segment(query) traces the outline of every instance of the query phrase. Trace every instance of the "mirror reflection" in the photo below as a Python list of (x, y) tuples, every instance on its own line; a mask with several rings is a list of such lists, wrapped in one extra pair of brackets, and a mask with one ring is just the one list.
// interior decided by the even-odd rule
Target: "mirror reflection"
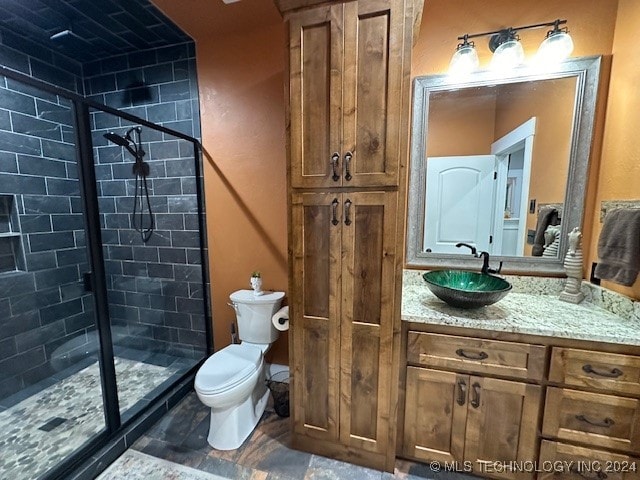
[(562, 274), (569, 230), (582, 225), (601, 63), (601, 57), (584, 57), (568, 60), (543, 71), (525, 65), (506, 73), (498, 73), (490, 70), (475, 72), (462, 80), (446, 75), (416, 77), (413, 92), (413, 109), (407, 228), (407, 266), (423, 268), (477, 268), (477, 260), (465, 249), (456, 248), (457, 243), (466, 243), (504, 263), (504, 273)]
[(559, 238), (569, 167), (577, 88), (577, 77), (568, 77), (454, 88), (430, 91), (428, 99), (428, 129), (426, 133), (426, 176), (425, 221), (428, 226), (423, 232), (423, 251), (437, 253), (462, 253), (454, 245), (465, 242), (493, 255), (557, 257)]

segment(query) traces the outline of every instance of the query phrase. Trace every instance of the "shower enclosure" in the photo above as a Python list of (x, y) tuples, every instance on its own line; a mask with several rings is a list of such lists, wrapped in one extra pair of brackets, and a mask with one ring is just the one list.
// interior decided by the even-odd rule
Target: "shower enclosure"
[(200, 150), (197, 139), (88, 100), (0, 67), (0, 452), (0, 479), (58, 478), (67, 474), (71, 466), (90, 456), (147, 411), (161, 395), (192, 374), (211, 349)]

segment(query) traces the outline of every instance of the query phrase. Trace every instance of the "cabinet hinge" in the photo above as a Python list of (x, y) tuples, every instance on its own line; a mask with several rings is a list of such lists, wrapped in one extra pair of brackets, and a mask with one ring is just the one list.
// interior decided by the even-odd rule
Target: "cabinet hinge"
[(497, 173), (498, 172), (494, 171), (494, 177), (493, 175), (494, 180), (497, 180)]
[(494, 236), (490, 235), (489, 240), (489, 244), (492, 244), (493, 242), (493, 237)]

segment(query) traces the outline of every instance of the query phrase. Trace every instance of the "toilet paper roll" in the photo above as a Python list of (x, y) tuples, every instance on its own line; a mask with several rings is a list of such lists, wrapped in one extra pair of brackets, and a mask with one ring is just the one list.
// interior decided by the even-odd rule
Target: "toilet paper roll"
[(272, 322), (275, 328), (280, 331), (285, 331), (289, 329), (289, 307), (285, 306), (276, 312), (272, 317)]

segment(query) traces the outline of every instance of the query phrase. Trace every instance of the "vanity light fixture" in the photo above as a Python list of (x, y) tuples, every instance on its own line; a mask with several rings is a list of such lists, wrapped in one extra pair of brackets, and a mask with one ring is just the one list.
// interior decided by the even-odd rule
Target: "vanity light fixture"
[(478, 68), (479, 64), (479, 60), (475, 46), (474, 41), (468, 42), (468, 35), (465, 35), (461, 38), (463, 42), (458, 44), (455, 52), (451, 60), (449, 68), (449, 73), (458, 76), (463, 76), (472, 72)]
[(536, 55), (536, 62), (547, 65), (567, 59), (573, 50), (573, 42), (566, 27), (559, 27), (567, 23), (567, 19), (556, 19), (555, 21), (516, 27), (510, 27), (498, 30), (473, 34), (466, 34), (457, 38), (462, 41), (458, 45), (450, 63), (449, 74), (456, 75), (467, 74), (477, 69), (479, 65), (478, 57), (474, 42), (468, 39), (491, 35), (489, 42), (489, 48), (493, 54), (490, 67), (497, 70), (506, 70), (516, 67), (524, 62), (524, 52), (517, 32), (521, 30), (548, 27), (554, 27), (549, 30)]

